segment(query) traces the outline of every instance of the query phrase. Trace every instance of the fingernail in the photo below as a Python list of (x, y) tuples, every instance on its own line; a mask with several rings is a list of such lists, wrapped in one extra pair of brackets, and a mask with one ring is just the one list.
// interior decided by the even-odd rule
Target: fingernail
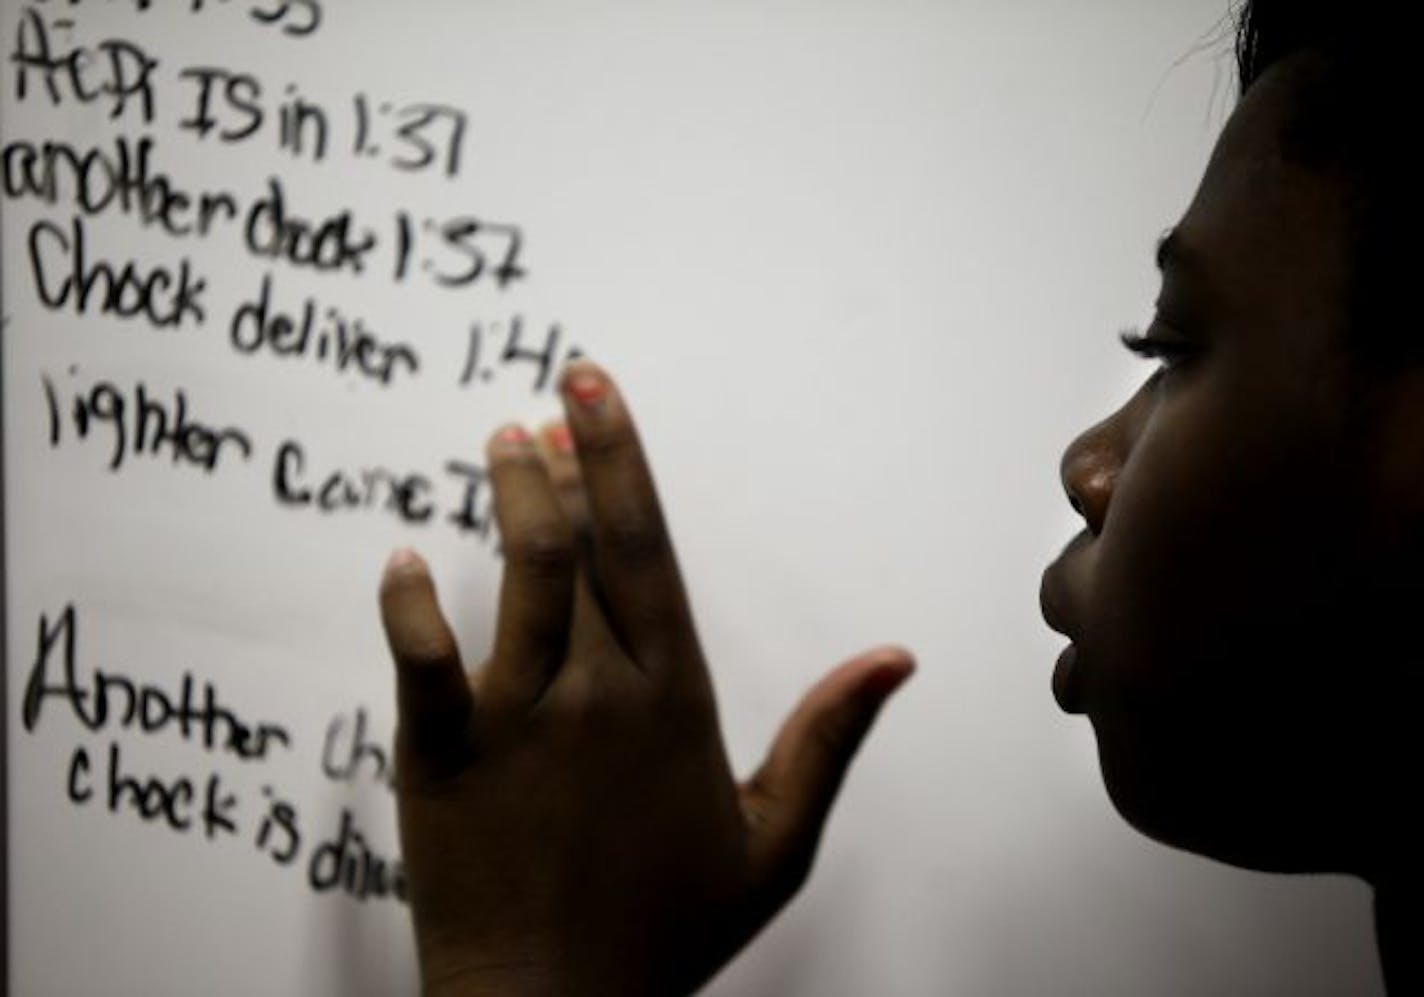
[(527, 445), (532, 441), (529, 433), (522, 425), (512, 424), (499, 429), (495, 437), (496, 442), (502, 445), (512, 447), (522, 447)]
[(574, 443), (571, 431), (566, 423), (558, 423), (548, 427), (545, 431), (545, 438), (550, 447), (556, 452), (560, 454), (568, 455), (574, 453)]
[(411, 548), (399, 548), (391, 553), (388, 559), (385, 569), (388, 573), (423, 563), (421, 557)]
[(567, 372), (563, 384), (563, 389), (566, 395), (583, 408), (590, 411), (597, 411), (607, 397), (609, 390), (609, 383), (605, 375), (595, 368), (584, 366), (574, 366)]

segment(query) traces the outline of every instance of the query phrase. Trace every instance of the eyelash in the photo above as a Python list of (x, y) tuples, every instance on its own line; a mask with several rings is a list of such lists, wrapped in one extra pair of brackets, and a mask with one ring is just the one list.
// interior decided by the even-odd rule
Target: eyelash
[(1184, 341), (1152, 337), (1141, 333), (1136, 327), (1120, 332), (1119, 339), (1128, 350), (1141, 358), (1160, 361), (1164, 369), (1169, 369), (1188, 359), (1193, 353), (1192, 346)]

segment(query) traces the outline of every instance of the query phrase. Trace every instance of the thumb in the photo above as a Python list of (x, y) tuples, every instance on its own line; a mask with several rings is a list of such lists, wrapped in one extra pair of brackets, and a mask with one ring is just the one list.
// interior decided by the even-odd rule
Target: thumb
[(780, 729), (762, 766), (741, 788), (741, 803), (748, 822), (753, 881), (771, 890), (777, 907), (801, 886), (810, 869), (823, 827), (853, 757), (886, 700), (915, 670), (913, 658), (903, 648), (887, 647), (863, 653), (832, 671), (808, 692)]

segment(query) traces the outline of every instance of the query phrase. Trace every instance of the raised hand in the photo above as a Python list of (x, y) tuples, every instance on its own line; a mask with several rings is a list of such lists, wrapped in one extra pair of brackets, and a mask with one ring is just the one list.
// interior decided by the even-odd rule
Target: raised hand
[(804, 881), (845, 770), (883, 702), (914, 669), (908, 653), (891, 647), (862, 654), (821, 679), (787, 720), (758, 771), (738, 785), (725, 756), (710, 679), (653, 484), (629, 411), (612, 380), (593, 364), (578, 362), (560, 382), (568, 421), (534, 438), (518, 426), (500, 430), (487, 445), (505, 561), (494, 647), (482, 665), (468, 671), (440, 609), (425, 564), (409, 550), (393, 555), (381, 584), (381, 611), (398, 674), (397, 791), (401, 834), (424, 985), (430, 994), (685, 994), (707, 980), (785, 904)]

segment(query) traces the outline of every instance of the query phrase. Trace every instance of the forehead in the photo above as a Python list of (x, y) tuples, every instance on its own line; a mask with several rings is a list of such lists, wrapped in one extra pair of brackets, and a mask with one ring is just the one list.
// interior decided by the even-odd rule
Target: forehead
[(1341, 176), (1311, 168), (1290, 156), (1282, 141), (1298, 113), (1301, 90), (1318, 70), (1306, 58), (1293, 58), (1271, 69), (1249, 89), (1224, 129), (1194, 199), (1175, 231), (1183, 256), (1198, 262), (1194, 292), (1207, 299), (1201, 306), (1266, 326), (1320, 327), (1344, 325), (1350, 256), (1347, 186)]

